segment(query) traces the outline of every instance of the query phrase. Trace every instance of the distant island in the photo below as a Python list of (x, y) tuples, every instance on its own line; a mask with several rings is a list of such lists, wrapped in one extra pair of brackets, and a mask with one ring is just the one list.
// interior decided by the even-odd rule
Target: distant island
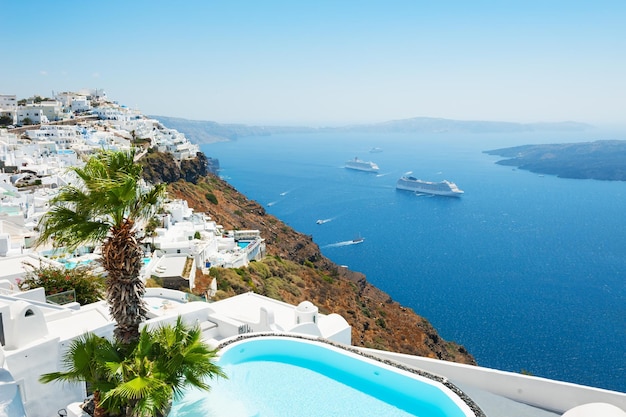
[(626, 141), (616, 140), (601, 140), (592, 142), (560, 144), (527, 145), (491, 150), (483, 152), (492, 155), (496, 155), (508, 158), (497, 162), (498, 165), (513, 166), (539, 174), (555, 175), (562, 178), (607, 180), (626, 181)]
[(222, 124), (212, 121), (202, 121), (163, 116), (149, 116), (162, 122), (167, 126), (183, 133), (193, 142), (199, 144), (235, 140), (239, 137), (250, 136), (259, 136), (275, 134), (304, 133), (331, 132), (390, 133), (508, 133), (542, 131), (554, 132), (561, 131), (580, 131), (593, 129), (592, 125), (576, 122), (532, 123), (499, 122), (491, 121), (469, 121), (424, 117), (420, 117), (369, 124), (350, 125), (337, 127), (275, 126), (251, 126), (243, 124)]
[[(351, 125), (334, 127), (278, 126), (253, 126), (242, 124), (222, 124), (212, 121), (202, 121), (163, 116), (147, 116), (160, 121), (169, 127), (177, 130), (186, 135), (192, 143), (201, 144), (235, 140), (240, 137), (251, 136), (265, 136), (275, 134), (293, 134), (330, 132), (363, 133), (430, 133), (434, 134), (447, 133), (509, 133), (583, 131), (594, 129), (592, 125), (571, 121), (547, 123), (525, 123), (482, 121), (466, 121), (440, 118), (418, 117), (372, 124)], [(488, 154), (501, 156), (507, 158), (496, 163), (502, 165), (511, 166), (541, 174), (553, 175), (564, 178), (626, 181), (626, 141), (612, 140), (605, 140), (592, 142), (561, 144), (527, 145), (483, 151)]]

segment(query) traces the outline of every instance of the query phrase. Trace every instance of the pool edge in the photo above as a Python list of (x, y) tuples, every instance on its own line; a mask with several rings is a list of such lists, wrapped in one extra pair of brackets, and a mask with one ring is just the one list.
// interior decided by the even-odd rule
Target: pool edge
[(487, 417), (480, 407), (466, 394), (458, 387), (446, 378), (417, 368), (388, 359), (383, 359), (373, 355), (364, 352), (353, 346), (341, 344), (321, 337), (310, 337), (305, 335), (276, 333), (268, 332), (270, 333), (253, 333), (238, 335), (224, 341), (217, 346), (217, 350), (222, 350), (230, 345), (247, 339), (267, 337), (273, 337), (297, 339), (323, 343), (334, 347), (395, 368), (426, 378), (439, 383), (446, 387), (470, 408), (475, 417)]

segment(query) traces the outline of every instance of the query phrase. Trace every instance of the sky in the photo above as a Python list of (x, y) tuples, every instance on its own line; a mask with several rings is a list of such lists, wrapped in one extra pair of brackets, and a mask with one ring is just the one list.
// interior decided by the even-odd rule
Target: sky
[(244, 1), (184, 0), (30, 1), (0, 0), (3, 18), (0, 33), (0, 94), (16, 94), (18, 99), (86, 88), (105, 90), (109, 98), (147, 114), (228, 123), (323, 126), (370, 123), (418, 117), (523, 122), (579, 121), (601, 126), (626, 126), (626, 0), (491, 0), (388, 0)]

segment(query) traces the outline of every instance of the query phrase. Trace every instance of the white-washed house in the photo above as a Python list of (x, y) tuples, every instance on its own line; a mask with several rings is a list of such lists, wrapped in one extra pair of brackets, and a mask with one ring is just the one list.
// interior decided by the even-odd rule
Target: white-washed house
[(40, 129), (34, 129), (26, 130), (25, 134), (30, 140), (40, 142), (54, 142), (59, 149), (69, 149), (74, 145), (82, 143), (83, 139), (79, 129), (77, 126), (53, 125), (45, 125), (38, 128)]
[(6, 116), (10, 117), (13, 123), (17, 123), (17, 96), (15, 95), (0, 94), (0, 116)]
[(49, 120), (45, 114), (44, 109), (39, 107), (23, 106), (19, 106), (17, 110), (17, 123), (22, 124), (28, 119), (34, 124), (45, 124), (49, 123)]

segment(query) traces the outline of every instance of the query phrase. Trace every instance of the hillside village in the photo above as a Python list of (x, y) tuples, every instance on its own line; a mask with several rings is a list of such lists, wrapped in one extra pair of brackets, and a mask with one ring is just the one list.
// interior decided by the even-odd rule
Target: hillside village
[[(33, 248), (38, 218), (48, 210), (48, 201), (60, 187), (75, 180), (66, 168), (83, 163), (89, 156), (100, 150), (127, 150), (139, 146), (143, 151), (138, 153), (137, 158), (142, 158), (148, 147), (171, 154), (177, 162), (196, 157), (200, 149), (177, 130), (165, 128), (159, 121), (147, 118), (137, 111), (108, 100), (102, 89), (77, 93), (60, 93), (51, 100), (26, 99), (24, 105), (17, 106), (18, 101), (15, 96), (0, 95), (0, 116), (11, 123), (7, 128), (0, 128), (0, 169), (0, 271), (0, 280), (5, 279), (11, 283), (20, 276), (24, 260), (62, 265), (66, 263), (86, 264), (97, 258), (98, 248), (83, 248), (71, 254), (49, 248)], [(265, 255), (265, 246), (259, 232), (254, 230), (226, 231), (205, 213), (194, 213), (185, 200), (172, 200), (165, 205), (165, 211), (146, 248), (144, 277), (156, 276), (162, 280), (177, 280), (193, 289), (196, 268), (205, 271), (211, 266), (239, 267)], [(184, 268), (187, 263), (193, 263), (191, 268)]]
[[(191, 203), (180, 197), (168, 200), (154, 231), (145, 235), (142, 275), (145, 280), (156, 277), (170, 288), (147, 288), (145, 300), (151, 309), (145, 326), (173, 323), (179, 315), (188, 323), (200, 326), (204, 340), (215, 346), (234, 338), (267, 332), (305, 336), (349, 347), (360, 354), (407, 368), (418, 368), (444, 385), (460, 384), (475, 400), (463, 395), (468, 416), (499, 416), (505, 409), (510, 416), (555, 417), (571, 409), (598, 403), (615, 416), (623, 416), (619, 408), (626, 408), (626, 394), (618, 393), (469, 365), (473, 359), (463, 348), (440, 339), (427, 321), (401, 306), (357, 276), (341, 281), (316, 276), (320, 297), (312, 302), (291, 299), (286, 302), (248, 292), (209, 303), (217, 289), (215, 278), (204, 295), (205, 301), (196, 301), (178, 288), (194, 289), (197, 270), (205, 274), (212, 267), (235, 268), (255, 264), (266, 255), (266, 240), (277, 241), (270, 228), (248, 230), (232, 226), (229, 231), (207, 213), (194, 210)], [(103, 90), (86, 90), (74, 93), (63, 92), (44, 99), (37, 97), (21, 99), (11, 95), (0, 95), (0, 342), (0, 416), (16, 417), (53, 415), (86, 416), (79, 406), (88, 393), (86, 386), (44, 385), (37, 380), (42, 373), (58, 369), (61, 357), (73, 339), (86, 332), (109, 337), (113, 326), (104, 301), (82, 306), (75, 302), (62, 305), (51, 303), (42, 288), (20, 291), (16, 282), (25, 275), (25, 264), (40, 264), (64, 268), (95, 264), (99, 257), (99, 247), (84, 247), (71, 253), (50, 247), (34, 247), (38, 221), (49, 208), (49, 202), (59, 188), (76, 180), (66, 168), (82, 164), (98, 150), (116, 150), (142, 149), (136, 154), (138, 159), (148, 154), (148, 148), (169, 153), (179, 165), (198, 156), (199, 148), (178, 131), (109, 99)], [(362, 339), (369, 332), (377, 337), (394, 333), (408, 352), (377, 350), (379, 346), (370, 346)], [(319, 302), (333, 298), (328, 289), (332, 285), (345, 288), (343, 300), (333, 300), (334, 312), (323, 312)], [(417, 352), (418, 339), (431, 350), (427, 353)], [(458, 364), (440, 360), (451, 357), (457, 356)], [(599, 408), (590, 408), (590, 414), (569, 414), (573, 416), (593, 415)], [(309, 252), (305, 261), (320, 256)], [(250, 211), (261, 212), (262, 208), (254, 206)], [(298, 241), (298, 247), (306, 249), (306, 245)]]
[[(42, 370), (57, 370), (68, 343), (88, 331), (110, 338), (113, 324), (105, 300), (80, 306), (74, 294), (46, 294), (44, 288), (23, 288), (23, 277), (34, 268), (50, 268), (54, 270), (72, 270), (82, 265), (98, 276), (104, 271), (99, 265), (100, 247), (81, 247), (70, 252), (60, 248), (35, 246), (38, 220), (50, 207), (49, 202), (64, 185), (75, 184), (78, 178), (67, 168), (84, 164), (87, 159), (101, 150), (124, 151), (134, 149), (137, 161), (153, 150), (170, 155), (178, 165), (194, 159), (205, 162), (207, 158), (199, 158), (199, 149), (182, 134), (121, 105), (108, 100), (102, 91), (85, 91), (80, 93), (60, 93), (53, 99), (40, 100), (36, 98), (18, 101), (15, 96), (0, 95), (0, 143), (0, 384), (0, 416), (12, 417), (50, 415), (58, 409), (60, 414), (85, 415), (74, 403), (79, 404), (87, 395), (85, 386), (42, 385), (38, 380)], [(258, 230), (226, 230), (206, 213), (194, 212), (184, 199), (167, 199), (155, 225), (142, 225), (144, 249), (141, 277), (144, 282), (152, 281), (164, 285), (147, 288), (143, 299), (149, 307), (146, 327), (172, 322), (180, 315), (187, 323), (201, 326), (204, 338), (216, 345), (223, 339), (238, 334), (275, 329), (287, 330), (297, 324), (310, 327), (309, 320), (315, 320), (314, 333), (349, 344), (350, 328), (342, 317), (333, 315), (317, 317), (317, 309), (311, 305), (292, 306), (249, 293), (217, 303), (209, 303), (218, 291), (215, 278), (201, 298), (191, 294), (196, 285), (195, 278), (213, 267), (236, 268), (265, 257), (265, 243)], [(241, 320), (241, 312), (260, 316), (262, 320)]]

